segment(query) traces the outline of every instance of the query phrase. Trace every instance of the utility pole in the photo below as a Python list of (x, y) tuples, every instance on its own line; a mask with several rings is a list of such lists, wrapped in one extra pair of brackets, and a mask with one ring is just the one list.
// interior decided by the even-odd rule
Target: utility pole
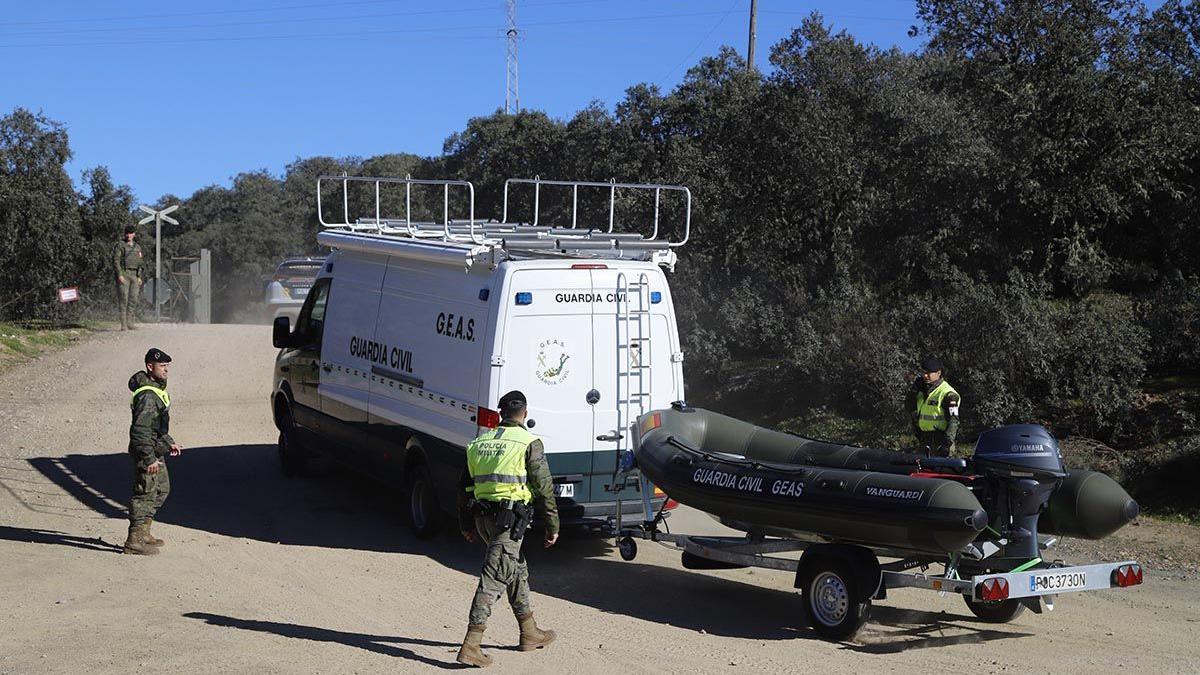
[(508, 25), (506, 35), (507, 39), (506, 84), (505, 114), (514, 114), (520, 111), (518, 79), (518, 38), (519, 34), (516, 22), (516, 0), (507, 0), (507, 19)]
[(753, 72), (755, 68), (756, 25), (757, 13), (757, 0), (751, 0), (750, 7), (749, 33), (747, 59), (747, 70)]
[(159, 286), (161, 278), (161, 225), (164, 220), (169, 223), (177, 225), (180, 223), (167, 215), (178, 209), (180, 205), (176, 204), (161, 210), (157, 211), (145, 205), (140, 205), (139, 209), (150, 215), (140, 220), (138, 224), (145, 224), (155, 221), (156, 245), (156, 272), (153, 286), (152, 295), (155, 311), (156, 322), (161, 321), (161, 303), (159, 299)]

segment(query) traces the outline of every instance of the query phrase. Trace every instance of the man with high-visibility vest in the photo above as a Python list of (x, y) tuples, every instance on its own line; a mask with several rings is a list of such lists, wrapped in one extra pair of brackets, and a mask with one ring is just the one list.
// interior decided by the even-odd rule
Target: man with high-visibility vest
[(178, 456), (183, 448), (169, 435), (170, 397), (166, 390), (171, 357), (160, 349), (150, 348), (145, 356), (145, 370), (136, 372), (127, 383), (132, 392), (131, 403), (132, 420), (129, 432), (129, 452), (133, 461), (133, 487), (129, 510), (129, 533), (122, 550), (128, 554), (155, 555), (165, 543), (149, 533), (154, 517), (169, 495), (170, 485), (166, 456)]
[(468, 630), (456, 659), (459, 663), (479, 667), (489, 666), (493, 659), (482, 651), (482, 638), (494, 604), (505, 592), (520, 626), (519, 651), (530, 651), (544, 647), (555, 639), (555, 631), (540, 629), (535, 622), (529, 596), (528, 569), (521, 548), (524, 535), (532, 522), (535, 509), (544, 523), (544, 547), (551, 547), (558, 539), (559, 521), (551, 474), (546, 460), (542, 441), (526, 428), (527, 400), (520, 391), (510, 391), (499, 400), (500, 423), (496, 429), (488, 430), (469, 444), (466, 451), (466, 466), (462, 474), (459, 510), (460, 530), (468, 543), (480, 538), (487, 546), (480, 577), (469, 614)]
[(914, 381), (912, 391), (915, 407), (912, 414), (913, 428), (919, 445), (924, 447), (929, 454), (945, 457), (955, 456), (956, 450), (955, 440), (959, 426), (960, 395), (943, 377), (944, 366), (939, 358), (925, 358), (921, 364), (921, 374)]

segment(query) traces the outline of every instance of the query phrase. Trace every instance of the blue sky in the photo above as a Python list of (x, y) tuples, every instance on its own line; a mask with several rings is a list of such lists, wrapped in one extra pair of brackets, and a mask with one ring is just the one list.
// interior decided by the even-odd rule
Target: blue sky
[[(0, 60), (0, 115), (20, 106), (41, 112), (67, 126), (75, 156), (70, 168), (77, 181), (84, 169), (104, 164), (145, 203), (167, 193), (185, 196), (208, 184), (224, 184), (241, 171), (266, 169), (278, 175), (294, 158), (318, 155), (370, 155), (406, 151), (426, 155), (440, 154), (443, 141), (473, 116), (489, 114), (504, 105), (505, 43), (505, 0), (328, 0), (46, 1), (35, 3), (0, 0)], [(518, 0), (521, 105), (564, 118), (596, 99), (611, 107), (630, 85), (650, 81), (669, 91), (700, 58), (728, 44), (745, 54), (750, 0)], [(865, 42), (911, 49), (919, 45), (906, 35), (916, 12), (911, 1), (806, 2), (759, 0), (757, 62), (766, 69), (770, 47), (814, 10)]]

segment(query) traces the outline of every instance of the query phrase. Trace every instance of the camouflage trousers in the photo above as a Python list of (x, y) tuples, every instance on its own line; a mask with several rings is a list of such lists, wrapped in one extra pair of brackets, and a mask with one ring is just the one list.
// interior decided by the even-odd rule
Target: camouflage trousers
[(135, 465), (134, 470), (133, 489), (129, 509), (129, 517), (131, 524), (139, 525), (154, 517), (157, 511), (165, 502), (170, 492), (170, 480), (166, 461), (160, 458), (161, 463), (158, 472), (154, 474), (149, 474)]
[(528, 567), (521, 551), (521, 541), (514, 541), (508, 528), (502, 529), (497, 526), (495, 520), (488, 516), (477, 516), (475, 520), (476, 530), (487, 546), (479, 582), (474, 597), (469, 616), (469, 625), (486, 625), (493, 606), (502, 594), (507, 594), (510, 605), (515, 615), (522, 616), (532, 613), (529, 596)]
[(953, 457), (957, 456), (956, 445), (951, 443), (949, 446), (949, 452), (944, 451), (938, 452), (942, 445), (948, 441), (944, 431), (921, 431), (917, 433), (918, 445), (929, 447), (931, 456)]
[(127, 271), (122, 274), (123, 283), (118, 282), (116, 287), (118, 316), (122, 327), (131, 325), (135, 322), (137, 305), (140, 289), (136, 272)]

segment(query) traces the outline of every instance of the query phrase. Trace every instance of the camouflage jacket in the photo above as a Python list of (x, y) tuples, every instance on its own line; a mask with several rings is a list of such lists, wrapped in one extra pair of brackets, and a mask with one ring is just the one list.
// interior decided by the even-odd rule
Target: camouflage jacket
[(137, 270), (139, 277), (143, 264), (143, 254), (140, 246), (136, 243), (128, 244), (124, 241), (120, 241), (115, 245), (112, 258), (116, 273), (119, 277), (125, 270)]
[[(543, 442), (539, 439), (531, 442), (526, 455), (526, 482), (533, 496), (533, 503), (538, 515), (542, 520), (548, 534), (558, 533), (560, 527), (558, 511), (553, 486), (553, 479), (545, 456)], [(467, 507), (467, 496), (465, 488), (474, 484), (464, 459), (464, 464), (460, 479), (459, 499), (459, 511), (460, 529), (467, 531), (474, 530), (473, 517)], [(517, 422), (506, 419), (501, 422), (500, 426), (522, 426)]]
[[(144, 469), (166, 454), (175, 441), (169, 434), (169, 408), (155, 392), (143, 391), (135, 396), (131, 402), (132, 419), (129, 434), (129, 451), (138, 467)], [(154, 380), (144, 371), (139, 371), (129, 378), (128, 386), (130, 391), (134, 391), (144, 386), (150, 386), (165, 390), (167, 385)]]

